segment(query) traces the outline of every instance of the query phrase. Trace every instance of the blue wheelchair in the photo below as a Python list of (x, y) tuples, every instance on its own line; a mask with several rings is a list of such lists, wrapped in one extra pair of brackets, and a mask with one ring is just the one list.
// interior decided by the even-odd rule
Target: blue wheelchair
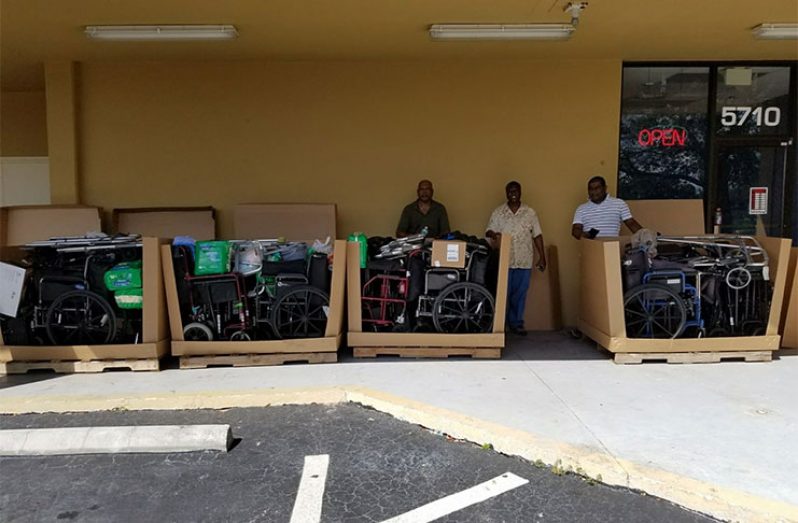
[(633, 244), (627, 246), (623, 260), (625, 323), (628, 338), (716, 337), (763, 334), (766, 326), (772, 292), (769, 277), (767, 253), (754, 238), (745, 236), (712, 236), (708, 237), (659, 237), (645, 245)]

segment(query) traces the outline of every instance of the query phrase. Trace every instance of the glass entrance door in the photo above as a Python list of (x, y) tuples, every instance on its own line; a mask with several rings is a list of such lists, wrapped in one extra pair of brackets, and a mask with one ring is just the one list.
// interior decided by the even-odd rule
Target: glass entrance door
[(786, 206), (792, 200), (789, 196), (792, 185), (787, 178), (789, 148), (793, 146), (790, 142), (775, 142), (765, 145), (720, 146), (716, 173), (717, 179), (713, 210), (720, 208), (722, 215), (721, 233), (727, 233), (751, 235), (764, 233), (770, 236), (784, 237), (790, 235), (790, 213)]

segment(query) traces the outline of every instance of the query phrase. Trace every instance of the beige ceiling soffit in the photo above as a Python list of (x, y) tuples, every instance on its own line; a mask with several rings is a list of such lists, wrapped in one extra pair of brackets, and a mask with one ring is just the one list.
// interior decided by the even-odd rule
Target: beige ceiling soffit
[(98, 40), (125, 41), (180, 41), (203, 40), (230, 40), (238, 37), (238, 32), (235, 26), (227, 24), (225, 25), (126, 25), (86, 26), (84, 30), (86, 37)]

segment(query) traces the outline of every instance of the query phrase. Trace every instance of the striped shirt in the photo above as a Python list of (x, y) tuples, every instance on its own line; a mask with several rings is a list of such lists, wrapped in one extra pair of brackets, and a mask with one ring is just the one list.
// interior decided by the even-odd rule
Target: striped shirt
[(627, 204), (621, 199), (608, 196), (599, 204), (589, 201), (579, 206), (576, 210), (572, 224), (582, 224), (584, 232), (596, 228), (599, 232), (596, 237), (618, 237), (622, 222), (632, 218), (632, 215)]

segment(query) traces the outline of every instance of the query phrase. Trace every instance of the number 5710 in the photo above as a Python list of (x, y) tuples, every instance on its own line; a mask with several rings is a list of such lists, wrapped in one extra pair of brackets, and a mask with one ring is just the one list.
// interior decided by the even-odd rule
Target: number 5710
[(779, 107), (761, 107), (739, 106), (724, 106), (721, 110), (721, 122), (724, 127), (742, 126), (750, 119), (756, 122), (756, 126), (762, 126), (775, 127), (780, 124), (781, 116), (781, 111)]

